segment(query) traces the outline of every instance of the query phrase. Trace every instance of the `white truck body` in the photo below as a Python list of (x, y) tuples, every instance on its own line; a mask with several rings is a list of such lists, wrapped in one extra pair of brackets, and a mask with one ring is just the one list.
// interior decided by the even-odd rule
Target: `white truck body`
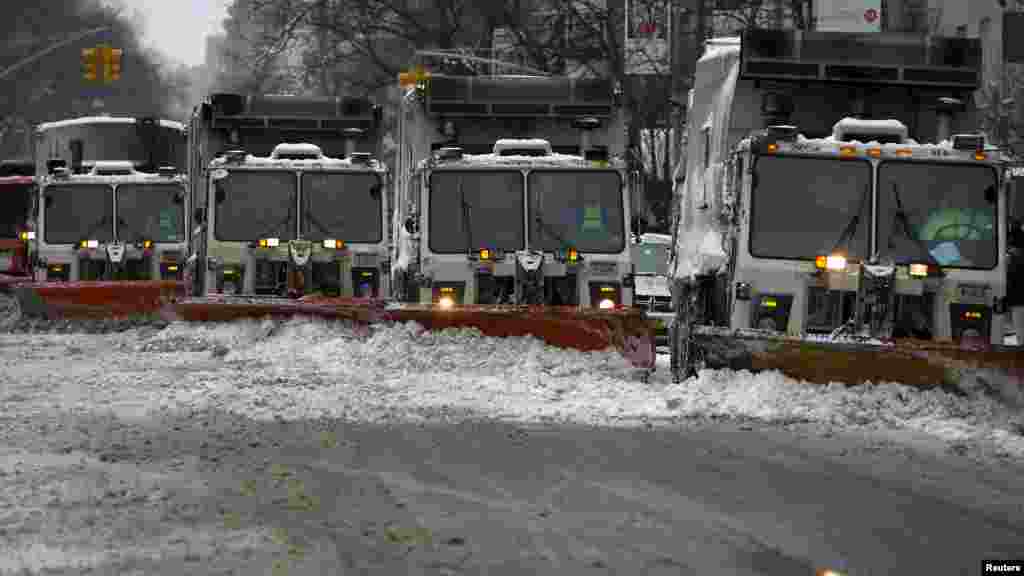
[[(625, 132), (621, 109), (612, 104), (611, 85), (571, 79), (499, 76), (495, 77), (434, 77), (425, 86), (406, 90), (399, 113), (399, 148), (396, 165), (393, 265), (395, 291), (400, 299), (421, 303), (466, 304), (534, 303), (583, 306), (632, 305), (630, 241), (636, 177), (623, 162)], [(517, 287), (524, 270), (541, 276), (543, 294), (531, 300)], [(586, 157), (592, 146), (604, 146), (602, 154)], [(591, 122), (586, 129), (574, 127), (574, 121)], [(563, 104), (556, 98), (567, 95)]]
[(190, 240), (189, 274), (190, 292), (198, 296), (225, 294), (273, 296), (312, 294), (382, 298), (389, 292), (388, 227), (390, 213), (388, 169), (374, 157), (380, 153), (380, 109), (365, 99), (259, 95), (215, 94), (197, 108), (191, 120), (189, 152), (191, 195), (197, 209)]
[[(847, 321), (864, 274), (887, 274), (885, 266), (895, 266), (891, 280), (895, 305), (890, 327), (898, 334), (946, 340), (974, 337), (1001, 344), (1004, 320), (1000, 302), (1006, 292), (1006, 190), (1000, 153), (967, 135), (950, 137), (973, 127), (969, 110), (945, 124), (935, 108), (921, 104), (924, 97), (968, 94), (978, 72), (968, 64), (939, 63), (931, 68), (910, 63), (886, 67), (885, 35), (860, 40), (878, 42), (875, 62), (833, 62), (809, 49), (814, 41), (825, 47), (840, 45), (850, 36), (819, 34), (792, 35), (802, 46), (805, 61), (799, 61), (800, 48), (774, 59), (752, 33), (744, 38), (713, 39), (698, 64), (688, 117), (685, 177), (675, 191), (677, 222), (669, 275), (676, 281), (712, 283), (715, 287), (707, 322), (735, 329), (762, 329), (799, 336), (815, 333), (831, 334)], [(843, 75), (854, 68), (896, 70), (886, 82), (814, 76), (801, 81), (785, 75)], [(849, 111), (832, 111), (848, 89), (879, 118), (854, 118)], [(764, 120), (779, 107), (775, 95), (782, 93), (792, 104), (780, 120)], [(930, 78), (926, 73), (943, 64), (947, 69)], [(912, 136), (938, 140), (919, 144)]]
[(137, 280), (180, 280), (187, 243), (187, 218), (189, 199), (186, 192), (185, 131), (181, 123), (153, 118), (97, 116), (70, 119), (38, 125), (36, 132), (35, 160), (39, 183), (33, 251), (36, 257), (35, 279), (72, 281), (108, 279)]

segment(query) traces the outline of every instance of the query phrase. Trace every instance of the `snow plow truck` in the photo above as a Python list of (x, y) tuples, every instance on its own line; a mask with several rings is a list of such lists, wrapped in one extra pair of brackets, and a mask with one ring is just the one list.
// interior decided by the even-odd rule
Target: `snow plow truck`
[(23, 282), (30, 278), (29, 253), (30, 241), (35, 237), (31, 217), (35, 184), (34, 173), (34, 164), (30, 161), (7, 160), (0, 163), (0, 291), (17, 282)]
[(711, 39), (698, 63), (687, 116), (687, 163), (677, 168), (686, 172), (675, 192), (676, 218), (670, 266), (674, 318), (671, 333), (673, 379), (678, 382), (703, 366), (774, 370), (808, 381), (856, 383), (891, 381), (923, 386), (959, 384), (973, 376), (993, 385), (1021, 385), (1024, 354), (1002, 345), (1006, 287), (1007, 245), (1005, 157), (975, 131), (975, 116), (964, 103), (980, 82), (981, 45), (977, 39), (829, 32), (753, 30), (738, 38)]
[(399, 108), (392, 266), (394, 295), (407, 313), (430, 327), (472, 326), (491, 336), (532, 335), (555, 345), (586, 350), (617, 347), (638, 367), (653, 368), (653, 324), (633, 305), (633, 270), (630, 252), (637, 176), (625, 163), (625, 126), (614, 83), (608, 80), (529, 76), (454, 76), (419, 72), (401, 75), (402, 95)]
[(23, 315), (54, 317), (104, 317), (156, 313), (163, 302), (184, 293), (180, 273), (186, 248), (185, 130), (180, 123), (154, 118), (97, 116), (71, 119), (38, 125), (36, 132), (35, 167), (34, 229), (29, 232), (33, 281), (19, 284), (14, 288)]

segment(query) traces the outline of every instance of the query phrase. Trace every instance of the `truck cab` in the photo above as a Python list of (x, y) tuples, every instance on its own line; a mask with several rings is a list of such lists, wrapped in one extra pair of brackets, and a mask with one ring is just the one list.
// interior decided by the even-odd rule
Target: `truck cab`
[(696, 299), (707, 323), (728, 328), (831, 338), (848, 331), (883, 338), (910, 338), (1002, 344), (1006, 285), (1006, 157), (973, 131), (974, 115), (965, 102), (980, 84), (980, 44), (977, 39), (911, 37), (893, 33), (862, 35), (834, 32), (751, 30), (739, 38), (711, 40), (699, 63), (688, 114), (686, 179), (675, 193), (680, 210), (671, 276), (699, 287)]
[(234, 151), (215, 159), (208, 169), (209, 189), (213, 192), (201, 242), (207, 265), (204, 269), (206, 293), (283, 296), (319, 293), (325, 295), (375, 298), (382, 296), (387, 287), (387, 222), (386, 168), (367, 154), (354, 153), (345, 158), (326, 157), (317, 145), (281, 143), (265, 158)]
[(186, 215), (189, 209), (185, 172), (185, 127), (177, 122), (154, 118), (91, 116), (40, 124), (36, 130), (36, 170), (38, 182), (36, 220), (33, 245), (36, 281), (123, 280), (180, 280), (187, 236)]
[(29, 161), (4, 161), (0, 166), (0, 223), (0, 274), (15, 277), (22, 277), (30, 275), (29, 252), (30, 242), (34, 237), (34, 229), (31, 222), (35, 191), (34, 165)]
[(637, 204), (636, 176), (624, 161), (624, 123), (613, 84), (609, 81), (525, 76), (451, 76), (437, 75), (405, 86), (399, 112), (399, 151), (396, 166), (396, 198), (392, 253), (394, 295), (401, 300), (444, 307), (484, 304), (522, 304), (610, 308), (632, 305), (631, 217)]
[(380, 297), (388, 294), (388, 225), (391, 211), (389, 170), (378, 159), (381, 145), (381, 109), (366, 99), (218, 93), (196, 107), (190, 121), (190, 193), (195, 207), (190, 235), (187, 282), (193, 295), (230, 294), (297, 297), (305, 295)]

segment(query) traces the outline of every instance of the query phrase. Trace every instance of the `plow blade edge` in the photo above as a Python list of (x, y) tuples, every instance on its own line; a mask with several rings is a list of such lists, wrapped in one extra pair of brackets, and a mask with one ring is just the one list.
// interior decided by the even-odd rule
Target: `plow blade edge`
[(245, 318), (281, 318), (308, 316), (366, 324), (388, 322), (417, 322), (428, 330), (442, 330), (448, 328), (475, 328), (486, 336), (502, 337), (531, 335), (557, 347), (591, 351), (616, 348), (637, 368), (652, 368), (654, 364), (654, 323), (637, 310), (596, 310), (567, 307), (465, 306), (444, 310), (425, 305), (406, 305), (388, 306), (382, 301), (341, 298), (320, 298), (296, 300), (229, 298), (187, 299), (169, 306), (165, 315), (170, 319), (205, 322), (228, 321)]
[(817, 383), (839, 382), (849, 384), (897, 382), (920, 388), (943, 386), (964, 389), (965, 380), (973, 378), (995, 385), (1024, 389), (1024, 350), (1010, 346), (988, 345), (969, 347), (950, 342), (904, 339), (888, 341), (853, 341), (800, 338), (753, 330), (733, 330), (709, 327), (700, 327), (695, 330), (694, 341), (709, 367), (726, 367), (756, 371), (777, 370), (790, 377)]
[(183, 297), (185, 293), (185, 284), (177, 281), (84, 281), (72, 282), (17, 283), (11, 289), (17, 299), (22, 315), (27, 317), (81, 319), (122, 318), (157, 314), (168, 304)]

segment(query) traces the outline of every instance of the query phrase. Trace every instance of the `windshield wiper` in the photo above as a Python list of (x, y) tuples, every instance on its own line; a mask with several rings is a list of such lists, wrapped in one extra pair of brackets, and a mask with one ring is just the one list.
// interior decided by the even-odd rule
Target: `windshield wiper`
[(835, 244), (829, 252), (834, 253), (841, 247), (852, 239), (856, 231), (865, 208), (867, 204), (867, 200), (870, 195), (871, 187), (869, 182), (862, 195), (860, 204), (857, 211), (849, 221)]
[(471, 211), (471, 206), (466, 202), (465, 197), (462, 176), (458, 177), (458, 190), (460, 197), (460, 201), (463, 219), (462, 223), (465, 230), (465, 249), (468, 256), (473, 253), (472, 230)]
[[(306, 218), (322, 233), (328, 238), (331, 234), (329, 230), (318, 218), (314, 216), (310, 210), (305, 210), (303, 216)], [(342, 227), (344, 230), (344, 224), (342, 223)]]
[(545, 232), (559, 242), (562, 248), (566, 250), (573, 249), (572, 245), (551, 226), (544, 220), (542, 211), (536, 209), (535, 221)]
[(96, 232), (106, 223), (108, 223), (108, 217), (105, 213), (100, 219), (90, 226), (88, 230), (84, 235), (84, 239), (88, 240), (91, 235)]
[(894, 182), (891, 184), (894, 201), (897, 207), (887, 241), (887, 248), (891, 249), (895, 248), (893, 241), (894, 237), (894, 230), (897, 221), (901, 225), (904, 235), (922, 252), (929, 263), (935, 266), (939, 276), (945, 276), (942, 266), (927, 248), (921, 239), (914, 236), (911, 227), (908, 216), (902, 204), (898, 183)]
[(293, 203), (289, 203), (288, 211), (284, 219), (280, 220), (275, 224), (267, 229), (267, 231), (258, 235), (256, 239), (265, 238), (269, 234), (273, 232), (277, 229), (284, 224), (289, 222), (293, 217), (294, 206)]

